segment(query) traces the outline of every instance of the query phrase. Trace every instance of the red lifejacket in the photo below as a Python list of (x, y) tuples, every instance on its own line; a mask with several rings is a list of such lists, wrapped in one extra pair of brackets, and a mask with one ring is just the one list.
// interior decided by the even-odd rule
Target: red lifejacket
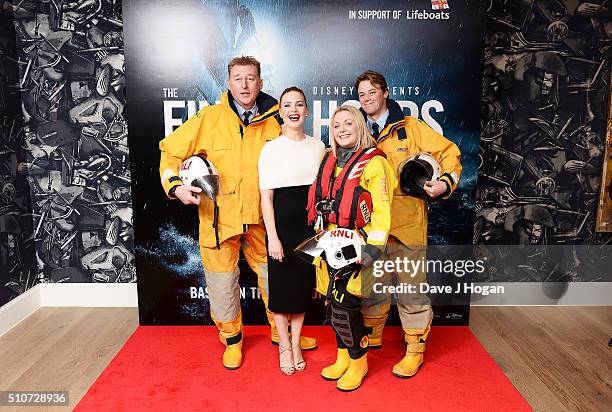
[(337, 158), (329, 151), (322, 160), (317, 177), (309, 189), (307, 210), (309, 223), (313, 223), (317, 215), (317, 206), (318, 202), (326, 203), (328, 207), (322, 213), (325, 223), (334, 223), (341, 227), (352, 229), (363, 227), (369, 222), (372, 210), (372, 201), (370, 192), (359, 185), (360, 178), (367, 163), (376, 155), (385, 157), (384, 152), (377, 148), (366, 148), (355, 152), (348, 161), (338, 176), (334, 176), (337, 163)]

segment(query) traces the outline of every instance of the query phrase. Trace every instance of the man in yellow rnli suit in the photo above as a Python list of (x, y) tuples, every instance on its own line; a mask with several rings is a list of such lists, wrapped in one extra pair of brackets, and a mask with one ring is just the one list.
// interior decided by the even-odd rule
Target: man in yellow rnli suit
[[(336, 193), (327, 193), (323, 200), (331, 200), (339, 206), (339, 212), (333, 222), (325, 218), (326, 228), (330, 230), (340, 227), (358, 228), (359, 232), (366, 235), (366, 245), (363, 249), (361, 267), (367, 267), (383, 253), (391, 225), (391, 211), (392, 193), (398, 183), (391, 167), (384, 157), (377, 154), (382, 152), (371, 147), (374, 143), (358, 110), (351, 106), (342, 106), (337, 108), (332, 117), (331, 127), (333, 156), (330, 164), (334, 169), (334, 178), (326, 177), (336, 182), (345, 182)], [(352, 391), (359, 387), (368, 370), (367, 360), (368, 340), (368, 332), (361, 313), (361, 297), (368, 294), (369, 287), (362, 282), (361, 272), (356, 271), (331, 282), (332, 289), (328, 295), (330, 275), (334, 278), (334, 274), (320, 258), (315, 264), (318, 268), (316, 285), (319, 293), (329, 296), (331, 309), (331, 323), (334, 328), (338, 347), (336, 361), (321, 371), (322, 377), (327, 380), (337, 380), (337, 389), (344, 391)], [(359, 216), (364, 210), (359, 201), (348, 201), (352, 205), (351, 210), (342, 210), (343, 201), (338, 196), (354, 199), (350, 180), (358, 180), (358, 186), (368, 191), (371, 196), (371, 210), (365, 211), (367, 224), (360, 227), (359, 218), (355, 217), (353, 222), (339, 216)], [(323, 187), (328, 187), (329, 182), (325, 180), (324, 175), (326, 156), (319, 174), (309, 194), (309, 217), (313, 217), (312, 209), (321, 199), (315, 199), (316, 185), (321, 183)], [(339, 175), (347, 167), (348, 181)], [(364, 157), (359, 157), (362, 149)]]
[[(263, 84), (260, 74), (260, 63), (251, 56), (233, 58), (228, 65), (228, 91), (222, 95), (220, 104), (204, 107), (171, 134), (161, 141), (159, 145), (161, 151), (160, 170), (162, 185), (169, 197), (179, 199), (182, 203), (199, 205), (199, 242), (210, 306), (211, 315), (219, 330), (220, 340), (227, 346), (223, 355), (223, 365), (229, 369), (237, 369), (242, 363), (242, 320), (241, 316), (238, 261), (241, 247), (249, 265), (258, 277), (258, 284), (267, 309), (268, 289), (265, 232), (261, 215), (258, 179), (258, 160), (263, 145), (280, 134), (280, 126), (275, 118), (278, 112), (277, 100), (261, 91)], [(204, 155), (219, 170), (220, 182), (218, 198), (218, 224), (214, 225), (214, 207), (212, 202), (201, 201), (197, 194), (201, 192), (199, 188), (183, 184), (178, 175), (178, 170), (183, 160), (194, 155)], [(316, 340), (302, 336), (301, 346), (304, 350), (316, 348)], [(268, 319), (272, 326), (272, 341), (278, 343), (278, 336), (269, 310)]]
[[(404, 115), (402, 109), (397, 102), (389, 98), (387, 82), (382, 74), (369, 70), (356, 77), (355, 85), (361, 106), (361, 110), (366, 119), (369, 130), (375, 138), (377, 147), (384, 151), (390, 164), (397, 174), (402, 162), (419, 152), (428, 152), (437, 160), (441, 167), (441, 176), (439, 180), (426, 182), (424, 189), (431, 198), (441, 197), (447, 199), (456, 188), (462, 168), (460, 161), (460, 151), (456, 145), (420, 120)], [(427, 203), (422, 199), (405, 195), (398, 186), (393, 195), (391, 230), (384, 259), (394, 260), (398, 256), (419, 259), (424, 255), (424, 248), (427, 243)], [(407, 345), (406, 356), (394, 366), (392, 372), (395, 376), (406, 378), (414, 376), (423, 362), (423, 354), (433, 315), (429, 301), (425, 296), (402, 294), (398, 297), (398, 309)], [(372, 330), (370, 337), (370, 347), (380, 347), (382, 343), (382, 333), (389, 309), (389, 303), (385, 302), (381, 304), (364, 305), (363, 312), (365, 322)], [(398, 282), (416, 284), (426, 281), (426, 273), (422, 272), (412, 279), (398, 272)]]

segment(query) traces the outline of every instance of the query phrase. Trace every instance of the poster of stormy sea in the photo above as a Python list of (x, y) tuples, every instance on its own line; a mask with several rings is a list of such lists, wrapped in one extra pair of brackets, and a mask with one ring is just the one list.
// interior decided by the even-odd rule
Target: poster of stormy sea
[[(168, 199), (159, 182), (159, 142), (203, 106), (216, 103), (226, 88), (227, 64), (233, 56), (254, 55), (262, 64), (263, 91), (277, 98), (286, 87), (297, 86), (305, 91), (310, 111), (305, 132), (329, 144), (329, 116), (336, 107), (346, 102), (358, 104), (354, 78), (368, 68), (384, 74), (388, 82), (390, 97), (400, 103), (406, 115), (419, 118), (457, 144), (462, 152), (463, 171), (458, 190), (447, 201), (430, 203), (428, 239), (431, 245), (459, 245), (472, 243), (474, 206), (479, 138), (480, 84), (483, 20), (476, 2), (453, 2), (448, 9), (435, 10), (430, 0), (368, 2), (280, 1), (124, 0), (126, 73), (133, 188), (133, 202), (137, 257), (140, 320), (142, 324), (211, 324), (197, 236), (198, 219), (196, 207), (186, 207)], [(243, 318), (246, 323), (266, 323), (263, 304), (258, 297), (256, 277), (240, 259)], [(324, 319), (322, 299), (315, 299), (306, 322), (319, 325)], [(462, 313), (453, 316), (462, 322)]]

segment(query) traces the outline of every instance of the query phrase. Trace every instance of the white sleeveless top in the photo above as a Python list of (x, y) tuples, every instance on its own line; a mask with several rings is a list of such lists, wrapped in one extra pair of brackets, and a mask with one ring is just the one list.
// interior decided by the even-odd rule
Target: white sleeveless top
[(304, 140), (297, 142), (282, 135), (277, 138), (268, 142), (263, 146), (258, 163), (260, 189), (272, 189), (286, 187), (308, 185), (312, 184), (316, 177), (321, 160), (325, 153), (325, 146), (322, 141), (307, 135)]

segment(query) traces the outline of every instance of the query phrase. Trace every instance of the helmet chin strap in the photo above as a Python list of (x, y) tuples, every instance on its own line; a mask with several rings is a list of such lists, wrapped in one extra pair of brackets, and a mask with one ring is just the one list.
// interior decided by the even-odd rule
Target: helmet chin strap
[(219, 239), (218, 222), (219, 208), (216, 199), (214, 201), (214, 215), (212, 227), (214, 228), (215, 237), (216, 241), (216, 247), (219, 251), (220, 249), (220, 243)]
[(204, 194), (212, 200), (214, 205), (214, 214), (212, 226), (214, 230), (216, 242), (216, 248), (220, 251), (220, 244), (218, 226), (219, 209), (217, 201), (218, 183), (217, 181), (212, 182), (206, 181), (202, 178), (196, 178), (191, 184), (200, 188)]

